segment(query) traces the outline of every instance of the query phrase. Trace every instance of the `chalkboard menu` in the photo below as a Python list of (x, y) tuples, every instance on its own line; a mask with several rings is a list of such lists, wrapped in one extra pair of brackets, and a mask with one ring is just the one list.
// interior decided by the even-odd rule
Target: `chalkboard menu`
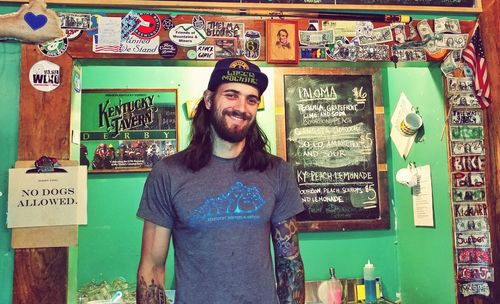
[(376, 125), (376, 106), (374, 100), (374, 80), (372, 74), (300, 74), (288, 75), (284, 74), (283, 84), (285, 119), (286, 159), (292, 165), (306, 210), (297, 216), (299, 222), (307, 222), (316, 226), (320, 223), (329, 223), (330, 229), (333, 221), (338, 229), (363, 229), (372, 227), (371, 224), (358, 225), (366, 221), (375, 223), (382, 220), (386, 202), (382, 209), (380, 191), (384, 192), (382, 199), (385, 200), (385, 182), (382, 190), (379, 179), (379, 164), (377, 150), (377, 144), (383, 145), (383, 140), (378, 142), (376, 131), (381, 126)]

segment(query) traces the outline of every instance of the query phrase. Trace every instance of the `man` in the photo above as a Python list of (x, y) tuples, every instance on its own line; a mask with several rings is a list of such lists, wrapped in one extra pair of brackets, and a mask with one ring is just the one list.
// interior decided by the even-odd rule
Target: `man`
[[(266, 151), (267, 139), (255, 120), (261, 96), (268, 85), (268, 79), (256, 65), (245, 60), (230, 58), (218, 61), (212, 73), (208, 87), (196, 109), (190, 143), (187, 149), (160, 161), (152, 170), (146, 182), (138, 213), (144, 220), (141, 262), (138, 270), (137, 303), (162, 303), (166, 260), (171, 234), (175, 251), (176, 304), (246, 304), (304, 303), (304, 272), (298, 244), (298, 234), (295, 215), (303, 210), (296, 182), (289, 165), (279, 158), (271, 155)], [(274, 278), (269, 239), (271, 234), (274, 246), (276, 283)]]
[(285, 29), (280, 29), (277, 33), (277, 39), (276, 43), (275, 43), (278, 48), (289, 49), (291, 49), (291, 46), (288, 40), (288, 31)]
[(292, 46), (288, 38), (289, 35), (287, 30), (283, 28), (277, 31), (277, 39), (273, 48), (271, 48), (271, 58), (278, 60), (293, 60), (295, 55)]

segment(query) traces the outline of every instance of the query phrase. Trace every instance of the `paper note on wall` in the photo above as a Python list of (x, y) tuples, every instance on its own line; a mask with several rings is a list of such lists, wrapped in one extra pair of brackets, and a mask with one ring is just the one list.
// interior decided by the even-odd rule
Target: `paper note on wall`
[(412, 188), (413, 194), (413, 202), (414, 224), (416, 226), (426, 226), (430, 227), (434, 226), (433, 204), (432, 195), (432, 189), (431, 176), (430, 165), (425, 166), (417, 167), (418, 182), (416, 186)]
[(9, 228), (72, 225), (87, 224), (87, 168), (84, 166), (69, 166), (67, 167), (60, 167), (58, 172), (40, 173), (28, 173), (26, 168), (9, 169), (9, 188), (7, 226)]

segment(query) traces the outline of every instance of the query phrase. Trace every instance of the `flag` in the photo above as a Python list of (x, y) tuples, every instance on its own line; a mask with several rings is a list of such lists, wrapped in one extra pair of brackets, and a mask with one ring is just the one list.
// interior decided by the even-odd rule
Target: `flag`
[(463, 52), (463, 58), (467, 65), (471, 68), (473, 72), (474, 86), (475, 95), (477, 96), (479, 103), (483, 109), (488, 107), (491, 101), (490, 98), (490, 87), (484, 51), (480, 35), (479, 26), (476, 26), (474, 30), (473, 35), (469, 43)]

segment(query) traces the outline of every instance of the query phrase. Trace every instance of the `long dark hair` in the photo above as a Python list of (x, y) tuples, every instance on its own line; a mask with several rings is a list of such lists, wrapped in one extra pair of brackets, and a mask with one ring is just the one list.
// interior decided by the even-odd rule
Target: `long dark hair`
[[(184, 162), (188, 168), (195, 172), (201, 169), (208, 164), (212, 156), (213, 151), (211, 127), (211, 110), (207, 109), (204, 102), (204, 98), (212, 98), (205, 94), (196, 107), (191, 129), (191, 140), (184, 156)], [(270, 154), (267, 152), (269, 147), (267, 137), (255, 120), (250, 127), (247, 134), (244, 148), (241, 153), (241, 157), (238, 169), (243, 171), (254, 170), (263, 171), (272, 165)], [(214, 105), (210, 108), (214, 109)]]

